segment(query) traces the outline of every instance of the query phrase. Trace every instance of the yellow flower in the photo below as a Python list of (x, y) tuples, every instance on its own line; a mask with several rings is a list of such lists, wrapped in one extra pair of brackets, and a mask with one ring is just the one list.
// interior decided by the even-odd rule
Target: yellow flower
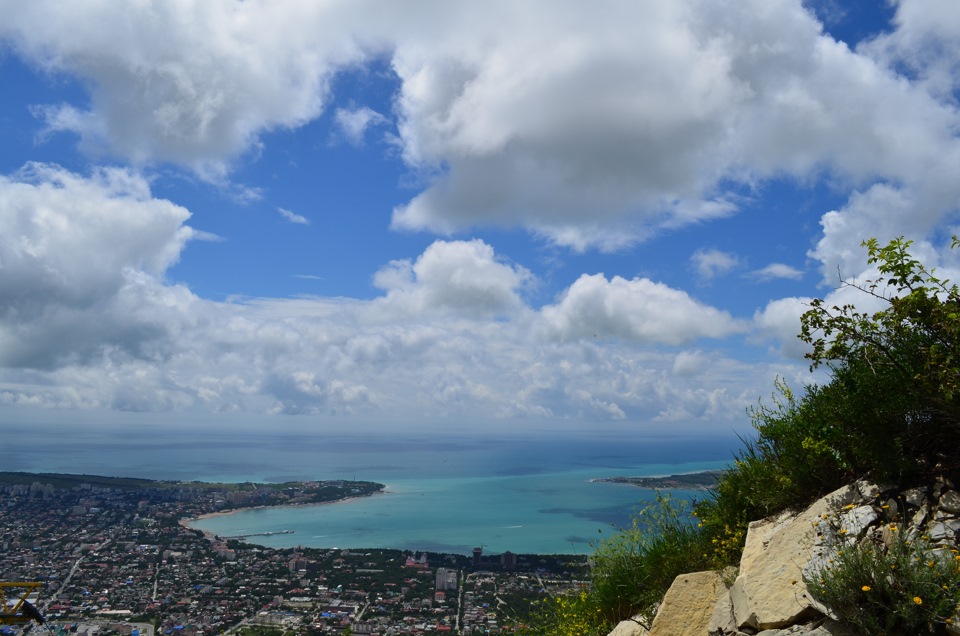
[(867, 585), (865, 585), (861, 587), (861, 589), (862, 591), (867, 592), (871, 591), (871, 586)]
[(918, 605), (921, 605), (922, 603), (923, 602), (921, 597), (917, 596), (916, 595), (913, 599), (914, 603)]

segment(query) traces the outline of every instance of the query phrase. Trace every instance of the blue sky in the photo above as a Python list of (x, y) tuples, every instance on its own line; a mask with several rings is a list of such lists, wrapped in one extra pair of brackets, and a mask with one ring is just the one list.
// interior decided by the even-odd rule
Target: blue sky
[(870, 277), (860, 240), (907, 235), (925, 261), (950, 275), (958, 263), (948, 247), (960, 204), (960, 116), (960, 8), (950, 1), (849, 2), (784, 0), (641, 2), (308, 2), (208, 1), (63, 3), (5, 3), (0, 40), (0, 407), (8, 418), (65, 420), (97, 413), (148, 413), (163, 420), (277, 416), (319, 427), (375, 421), (407, 429), (427, 419), (465, 427), (616, 423), (652, 430), (744, 429), (746, 408), (770, 392), (778, 375), (797, 385), (811, 380), (795, 335), (809, 298), (852, 299), (837, 278)]

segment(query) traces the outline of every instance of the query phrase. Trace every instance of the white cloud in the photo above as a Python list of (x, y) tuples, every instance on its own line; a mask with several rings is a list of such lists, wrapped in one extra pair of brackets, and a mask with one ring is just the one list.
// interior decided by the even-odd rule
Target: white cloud
[(951, 94), (960, 86), (960, 14), (951, 0), (897, 0), (894, 21), (895, 29), (880, 35), (872, 41), (864, 43), (860, 47), (862, 51), (879, 58), (889, 65), (899, 65), (915, 76), (934, 94), (949, 100), (955, 100)]
[(526, 269), (499, 262), (490, 246), (478, 240), (449, 242), (438, 241), (429, 246), (416, 261), (395, 261), (375, 274), (374, 285), (388, 293), (381, 301), (389, 310), (418, 313), (431, 310), (449, 311), (479, 317), (513, 312), (524, 306), (519, 293), (524, 285), (531, 281), (531, 275)]
[(506, 262), (482, 241), (436, 241), (415, 259), (393, 262), (375, 276), (384, 295), (371, 300), (308, 298), (216, 302), (200, 299), (184, 287), (163, 280), (191, 236), (187, 210), (151, 196), (147, 181), (131, 171), (101, 171), (85, 177), (51, 166), (34, 165), (0, 183), (0, 391), (0, 403), (19, 406), (147, 411), (349, 414), (413, 418), (418, 417), (649, 419), (681, 414), (689, 422), (739, 421), (745, 405), (770, 382), (775, 370), (714, 355), (694, 374), (675, 355), (658, 352), (658, 343), (676, 344), (700, 337), (722, 337), (741, 328), (729, 315), (692, 300), (684, 293), (650, 281), (584, 277), (574, 283), (558, 304), (537, 310), (524, 303), (523, 290), (534, 281), (524, 267)]
[(9, 7), (0, 30), (19, 54), (52, 72), (78, 75), (91, 92), (90, 109), (71, 104), (43, 105), (40, 110), (50, 131), (76, 131), (87, 150), (120, 156), (136, 163), (162, 161), (181, 163), (214, 180), (223, 177), (230, 162), (257, 144), (262, 131), (300, 126), (322, 112), (330, 77), (341, 65), (359, 60), (361, 56), (346, 33), (336, 5), (289, 4), (284, 11), (269, 3), (214, 0), (199, 2), (179, 0), (161, 4), (116, 2), (62, 6), (54, 2), (32, 2)]
[(803, 271), (788, 265), (781, 263), (772, 263), (760, 269), (750, 272), (749, 276), (760, 281), (767, 281), (779, 279), (800, 280), (804, 275)]
[(696, 251), (690, 258), (696, 272), (704, 280), (709, 281), (720, 275), (725, 274), (740, 265), (739, 259), (733, 254), (713, 249), (705, 250), (701, 249)]
[(303, 216), (281, 207), (277, 207), (277, 212), (284, 218), (290, 222), (295, 224), (308, 225), (310, 224), (310, 220)]
[(387, 121), (384, 116), (368, 107), (363, 107), (353, 110), (338, 108), (335, 113), (334, 118), (341, 133), (348, 142), (356, 146), (362, 146), (367, 129), (372, 126), (381, 124)]
[(547, 337), (565, 340), (595, 337), (606, 338), (613, 337), (642, 342), (678, 345), (701, 338), (722, 338), (744, 330), (744, 326), (725, 312), (698, 302), (684, 292), (644, 278), (628, 280), (616, 276), (609, 280), (601, 274), (581, 276), (564, 294), (558, 303), (541, 309)]
[(194, 232), (183, 223), (190, 217), (186, 210), (167, 201), (151, 199), (148, 183), (135, 173), (116, 169), (96, 171), (87, 179), (52, 165), (31, 164), (12, 177), (0, 177), (0, 302), (0, 365), (11, 367), (51, 368), (71, 362), (88, 363), (108, 353), (159, 360), (168, 354), (178, 325), (165, 322), (173, 307), (192, 305), (197, 299), (184, 288), (163, 285), (161, 279), (166, 269), (173, 264)]
[[(876, 183), (903, 191), (920, 219), (901, 213), (890, 222), (901, 233), (915, 233), (957, 207), (960, 160), (957, 113), (951, 91), (957, 76), (959, 12), (953, 2), (904, 0), (898, 4), (896, 30), (855, 52), (828, 37), (800, 0), (747, 0), (729, 5), (699, 0), (582, 3), (496, 0), (473, 6), (424, 0), (401, 5), (351, 1), (281, 3), (179, 0), (158, 6), (119, 1), (80, 6), (37, 0), (8, 7), (0, 33), (19, 55), (49, 70), (78, 76), (90, 92), (90, 104), (39, 105), (49, 131), (76, 131), (85, 147), (140, 162), (169, 161), (185, 164), (211, 179), (223, 179), (232, 160), (259, 146), (265, 131), (299, 126), (317, 117), (330, 99), (330, 77), (376, 56), (388, 58), (400, 82), (394, 113), (402, 157), (425, 180), (426, 188), (394, 211), (393, 226), (447, 233), (479, 225), (516, 226), (575, 249), (618, 249), (658, 232), (735, 213), (739, 188), (786, 175), (803, 180), (828, 172), (839, 186), (867, 191)], [(336, 113), (344, 137), (355, 142), (384, 115), (363, 108)], [(828, 236), (816, 255), (828, 270), (836, 265)]]

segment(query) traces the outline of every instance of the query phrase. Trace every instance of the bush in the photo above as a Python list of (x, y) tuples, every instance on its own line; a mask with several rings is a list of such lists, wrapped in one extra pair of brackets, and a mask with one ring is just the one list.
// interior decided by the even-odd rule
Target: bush
[(520, 636), (603, 636), (610, 632), (609, 625), (602, 620), (601, 611), (595, 596), (584, 590), (578, 593), (547, 597), (543, 599), (527, 625), (519, 628), (514, 632)]
[(865, 636), (912, 634), (945, 634), (946, 625), (953, 621), (960, 604), (960, 557), (955, 550), (934, 547), (922, 538), (912, 541), (906, 539), (901, 531), (892, 531), (893, 540), (888, 549), (879, 541), (864, 541), (852, 546), (836, 545), (831, 560), (821, 569), (804, 580), (814, 598), (835, 612), (839, 618)]
[(675, 578), (684, 573), (708, 569), (712, 566), (710, 541), (693, 515), (687, 502), (674, 500), (668, 495), (658, 494), (656, 502), (641, 510), (634, 519), (631, 527), (622, 530), (598, 544), (593, 555), (592, 582), (602, 618), (609, 623), (639, 614), (648, 628), (659, 603)]

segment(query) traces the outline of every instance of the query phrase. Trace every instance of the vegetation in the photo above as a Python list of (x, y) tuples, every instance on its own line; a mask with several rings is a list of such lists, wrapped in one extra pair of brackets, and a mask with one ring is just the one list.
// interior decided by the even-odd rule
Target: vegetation
[[(749, 411), (757, 437), (745, 440), (732, 469), (723, 474), (705, 500), (694, 505), (695, 524), (676, 503), (662, 498), (656, 509), (645, 511), (633, 526), (598, 544), (594, 557), (592, 592), (556, 603), (562, 610), (549, 616), (575, 622), (571, 612), (603, 634), (618, 621), (638, 614), (647, 620), (676, 574), (737, 564), (749, 522), (787, 509), (797, 509), (860, 477), (904, 488), (931, 482), (936, 475), (960, 482), (960, 291), (909, 254), (910, 242), (899, 238), (882, 247), (875, 239), (864, 242), (870, 262), (880, 274), (875, 280), (842, 282), (879, 310), (869, 313), (850, 305), (830, 306), (822, 300), (814, 300), (802, 318), (800, 338), (810, 346), (811, 369), (826, 368), (830, 381), (806, 387), (800, 395), (778, 380), (772, 400)], [(811, 591), (864, 633), (919, 633), (931, 626), (941, 629), (960, 599), (959, 559), (933, 558), (922, 541), (911, 544), (901, 537), (888, 552), (865, 547), (839, 550), (833, 564), (811, 583)], [(535, 627), (529, 634), (559, 634), (556, 622)]]
[(949, 551), (935, 548), (922, 538), (909, 541), (903, 532), (891, 531), (894, 539), (889, 547), (869, 541), (850, 546), (838, 545), (827, 565), (804, 581), (813, 596), (830, 607), (841, 619), (864, 636), (875, 636), (879, 634), (916, 634), (927, 633), (946, 634), (945, 626), (952, 621), (960, 601), (960, 563), (956, 550)]

